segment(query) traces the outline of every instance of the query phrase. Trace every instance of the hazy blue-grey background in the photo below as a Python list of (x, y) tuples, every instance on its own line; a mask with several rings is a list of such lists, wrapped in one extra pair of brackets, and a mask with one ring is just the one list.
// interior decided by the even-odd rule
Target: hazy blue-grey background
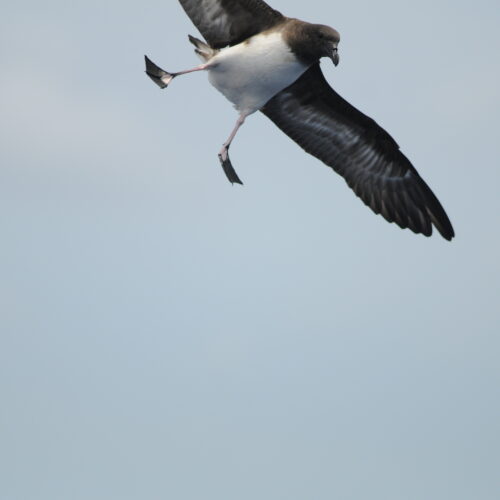
[(217, 152), (233, 126), (236, 113), (200, 74), (177, 80), (162, 93), (143, 73), (143, 53), (172, 71), (197, 63), (185, 34), (196, 32), (176, 1), (29, 1), (3, 4), (0, 26), (0, 228), (0, 325), (0, 500), (498, 500), (500, 496), (500, 308), (499, 39), (500, 9), (497, 1), (335, 1), (273, 1), (273, 6), (292, 16), (333, 25), (342, 33), (341, 66), (323, 65), (335, 89), (391, 132), (441, 199), (455, 226), (457, 237), (450, 245), (437, 235), (430, 239), (401, 230), (371, 213), (330, 169), (305, 154), (258, 113), (249, 120), (232, 147), (232, 159), (246, 186), (230, 186), (218, 165)]

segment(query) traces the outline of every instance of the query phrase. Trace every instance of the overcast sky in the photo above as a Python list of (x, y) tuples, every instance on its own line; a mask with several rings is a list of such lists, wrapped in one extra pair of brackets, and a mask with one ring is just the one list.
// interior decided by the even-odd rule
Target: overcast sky
[(162, 92), (143, 73), (143, 54), (173, 72), (198, 63), (185, 35), (198, 33), (175, 0), (66, 2), (29, 0), (4, 4), (0, 21), (0, 420), (0, 499), (7, 500), (498, 500), (500, 496), (500, 217), (499, 174), (500, 51), (498, 2), (365, 0), (344, 2), (274, 0), (272, 6), (291, 16), (331, 25), (341, 32), (340, 66), (322, 63), (329, 82), (349, 101), (374, 118), (392, 134), (445, 206), (458, 236), (449, 244), (437, 234), (430, 239), (402, 230), (370, 212), (334, 172), (306, 154), (259, 113), (249, 119), (232, 145), (231, 158), (245, 186), (230, 186), (223, 174), (216, 155), (237, 119), (235, 111), (201, 74), (186, 76)]

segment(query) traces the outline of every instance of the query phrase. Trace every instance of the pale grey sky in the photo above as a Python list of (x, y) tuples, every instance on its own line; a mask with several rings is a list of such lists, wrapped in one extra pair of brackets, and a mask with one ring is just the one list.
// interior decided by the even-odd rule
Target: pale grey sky
[(500, 495), (500, 340), (500, 212), (498, 151), (500, 99), (499, 39), (500, 9), (494, 1), (342, 2), (274, 0), (271, 5), (289, 15), (334, 26), (341, 34), (341, 65), (322, 64), (329, 81), (344, 97), (389, 130), (442, 201), (458, 236), (451, 244), (436, 235), (431, 240), (402, 230), (371, 213), (332, 171), (302, 151), (261, 115), (251, 116), (233, 144), (231, 157), (245, 187), (228, 184), (216, 156), (237, 115), (201, 74), (177, 80), (162, 92), (143, 73), (143, 54), (173, 72), (197, 63), (186, 34), (198, 34), (176, 1), (89, 1), (79, 4), (29, 1), (5, 4), (0, 21), (0, 195), (2, 243), (0, 247), (0, 500), (444, 500), (497, 500)]

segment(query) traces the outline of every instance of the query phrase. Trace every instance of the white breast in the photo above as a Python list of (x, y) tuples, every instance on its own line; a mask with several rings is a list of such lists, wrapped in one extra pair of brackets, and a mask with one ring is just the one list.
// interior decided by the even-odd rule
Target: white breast
[(209, 81), (241, 112), (248, 114), (252, 113), (263, 107), (268, 100), (295, 81), (308, 67), (299, 61), (298, 61), (278, 31), (267, 34), (259, 34), (240, 44), (222, 49), (210, 60), (209, 75)]

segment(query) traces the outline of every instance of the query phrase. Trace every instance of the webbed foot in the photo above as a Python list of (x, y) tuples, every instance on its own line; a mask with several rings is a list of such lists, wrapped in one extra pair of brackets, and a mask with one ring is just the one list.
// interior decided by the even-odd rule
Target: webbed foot
[(146, 74), (162, 89), (166, 88), (176, 75), (167, 72), (159, 67), (155, 64), (145, 55), (146, 69)]
[(227, 147), (224, 147), (219, 154), (219, 159), (225, 174), (229, 181), (233, 184), (235, 183), (243, 185), (232, 165), (231, 161), (230, 161)]

